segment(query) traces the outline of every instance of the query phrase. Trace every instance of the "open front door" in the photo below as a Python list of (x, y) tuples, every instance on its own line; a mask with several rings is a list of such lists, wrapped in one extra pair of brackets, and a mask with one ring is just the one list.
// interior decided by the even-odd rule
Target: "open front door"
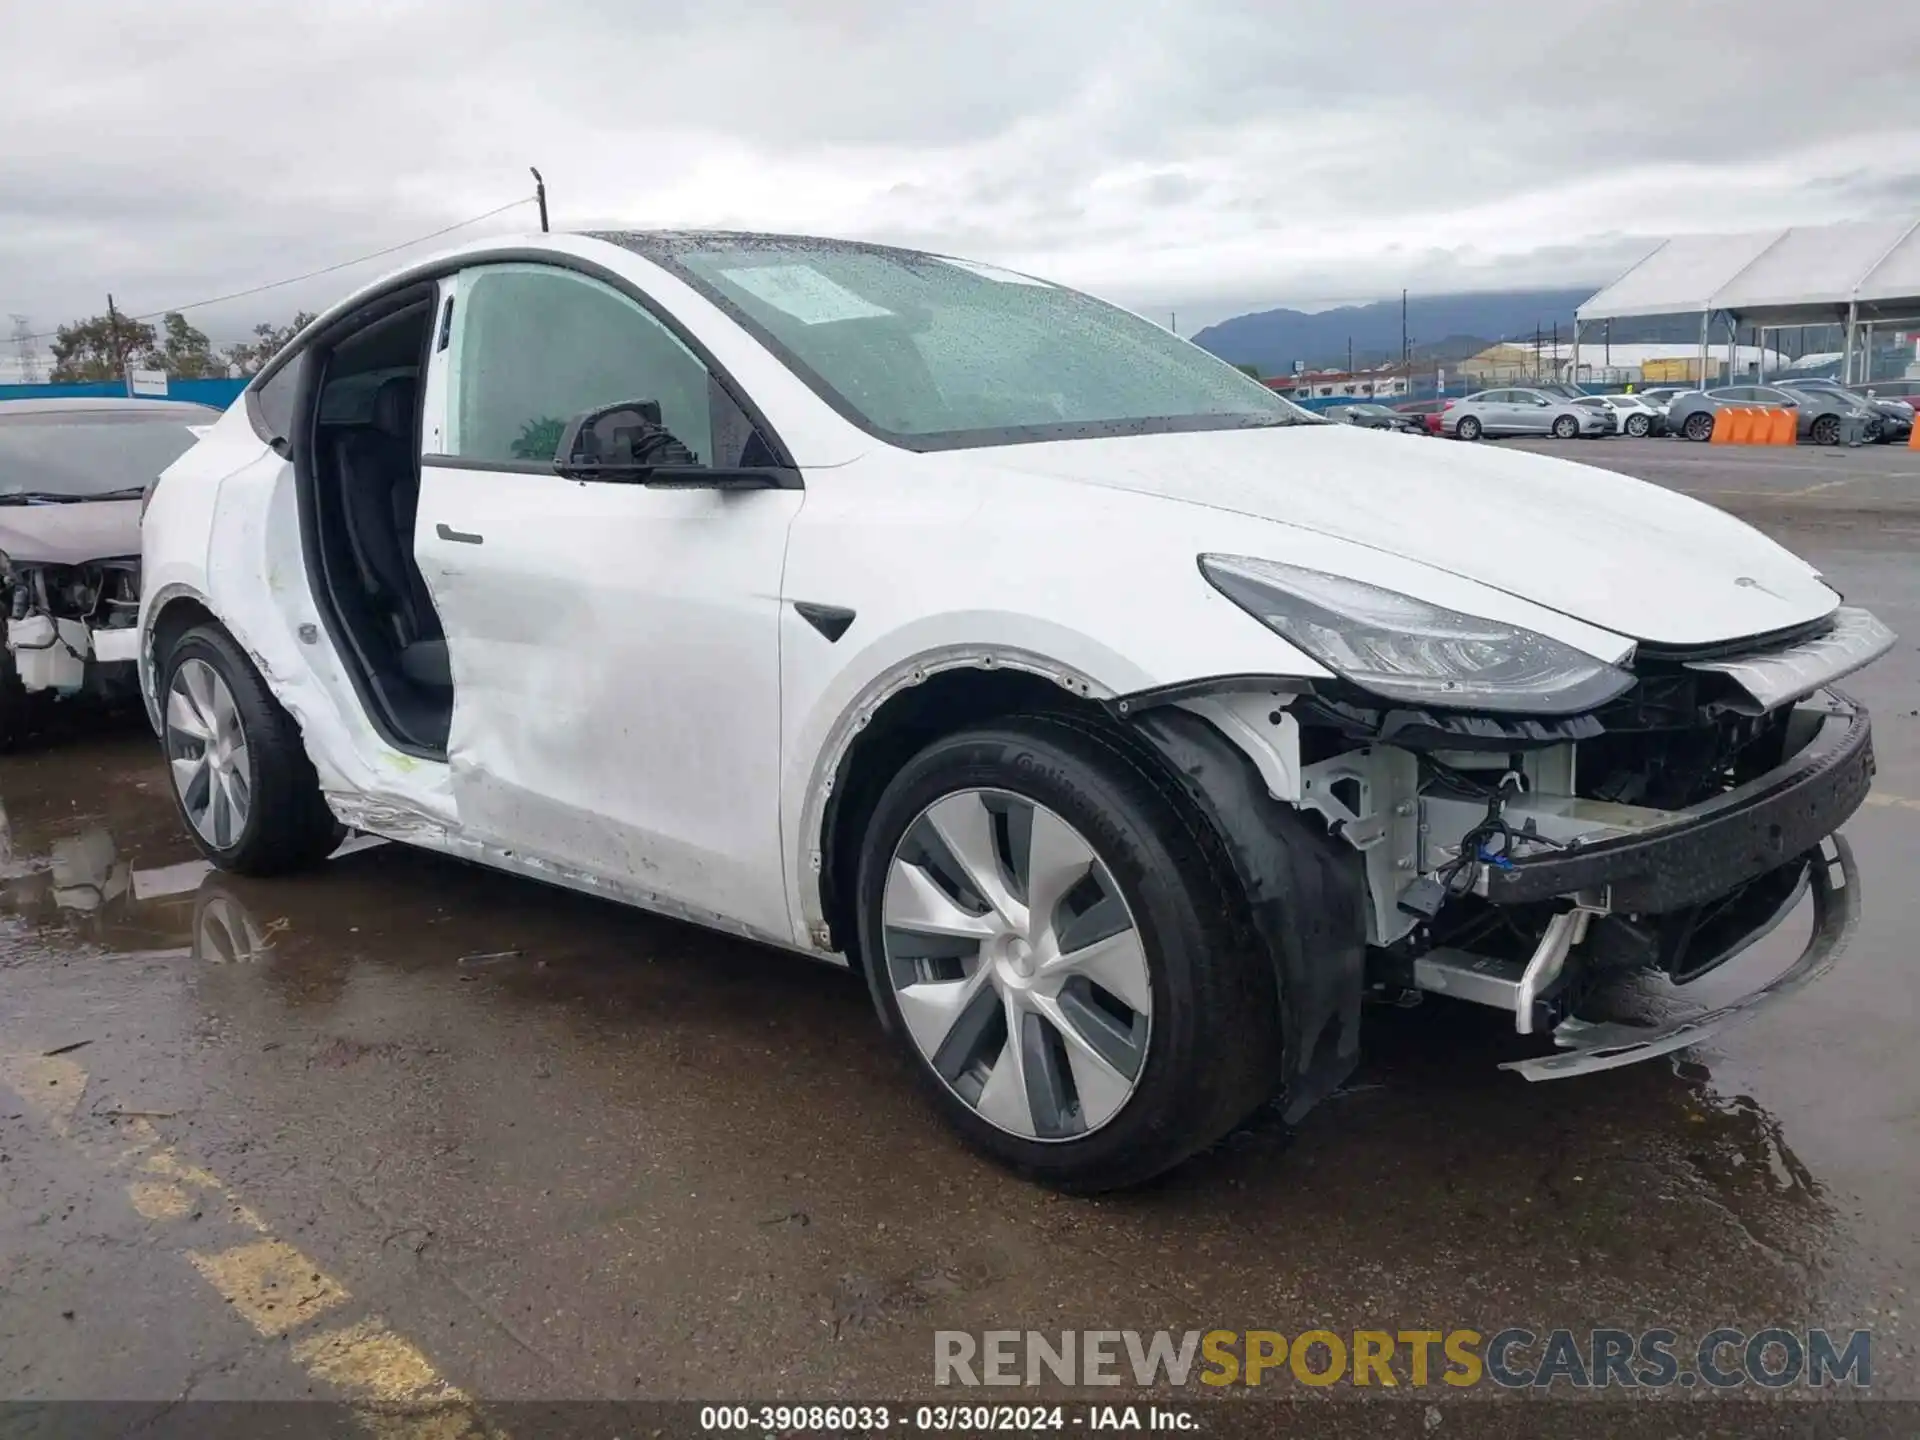
[(477, 839), (614, 882), (643, 903), (703, 919), (723, 910), (769, 938), (791, 941), (779, 859), (779, 598), (788, 530), (803, 498), (799, 488), (703, 489), (695, 473), (671, 489), (627, 479), (563, 479), (552, 460), (563, 425), (580, 412), (628, 401), (653, 401), (666, 428), (704, 465), (736, 465), (763, 440), (698, 358), (636, 301), (597, 280), (554, 266), (511, 264), (475, 268), (459, 276), (445, 348), (434, 361), (445, 387), (429, 407), (414, 551), (446, 633), (454, 695), (447, 759), (462, 826)]

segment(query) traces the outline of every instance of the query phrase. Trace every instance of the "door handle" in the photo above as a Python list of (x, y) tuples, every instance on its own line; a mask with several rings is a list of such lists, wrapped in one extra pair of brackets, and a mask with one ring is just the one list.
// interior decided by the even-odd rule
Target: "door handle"
[(484, 543), (484, 537), (479, 534), (457, 531), (442, 522), (436, 525), (436, 532), (439, 538), (447, 541), (477, 545)]

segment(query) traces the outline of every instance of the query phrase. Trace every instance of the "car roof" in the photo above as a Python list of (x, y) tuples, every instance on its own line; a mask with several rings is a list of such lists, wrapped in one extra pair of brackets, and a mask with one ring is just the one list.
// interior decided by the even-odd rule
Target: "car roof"
[(221, 410), (195, 402), (128, 397), (36, 397), (0, 401), (0, 420), (22, 416), (70, 415), (77, 418), (106, 415), (148, 415), (157, 419), (172, 417), (184, 421), (220, 416)]

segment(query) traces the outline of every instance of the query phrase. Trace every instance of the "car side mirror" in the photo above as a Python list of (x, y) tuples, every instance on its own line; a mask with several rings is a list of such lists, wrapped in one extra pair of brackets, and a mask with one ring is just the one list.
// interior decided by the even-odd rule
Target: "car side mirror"
[(554, 455), (555, 470), (580, 478), (590, 474), (611, 478), (610, 471), (635, 469), (639, 452), (656, 436), (666, 434), (658, 401), (636, 399), (590, 409), (574, 415), (563, 428)]
[(666, 489), (750, 490), (800, 488), (799, 472), (780, 466), (713, 467), (705, 463), (664, 426), (659, 401), (637, 398), (580, 412), (565, 424), (555, 451), (552, 468), (561, 476), (580, 481), (625, 482)]

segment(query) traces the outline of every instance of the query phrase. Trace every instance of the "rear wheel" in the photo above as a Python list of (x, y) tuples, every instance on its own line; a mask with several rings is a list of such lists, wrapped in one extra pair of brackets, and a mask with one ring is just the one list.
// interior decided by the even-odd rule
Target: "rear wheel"
[(188, 631), (166, 656), (161, 687), (164, 741), (177, 808), (200, 849), (220, 868), (255, 876), (282, 873), (316, 863), (337, 846), (343, 832), (327, 808), (295, 722), (272, 696), (254, 666), (222, 628), (206, 624)]
[(1650, 417), (1643, 414), (1632, 414), (1626, 420), (1624, 428), (1627, 435), (1632, 438), (1645, 438), (1650, 432), (1651, 424)]
[(883, 793), (864, 838), (858, 880), (861, 950), (882, 1022), (904, 1041), (912, 1066), (934, 1104), (974, 1146), (1031, 1178), (1069, 1190), (1092, 1191), (1135, 1184), (1176, 1164), (1239, 1123), (1277, 1088), (1281, 1057), (1272, 969), (1245, 925), (1219, 848), (1125, 743), (1070, 721), (1036, 718), (963, 732), (933, 743), (906, 766)]
[(1837, 416), (1823, 415), (1816, 418), (1810, 428), (1810, 437), (1815, 444), (1826, 446), (1837, 446), (1840, 442), (1840, 422)]
[(1476, 418), (1469, 415), (1461, 418), (1458, 422), (1456, 428), (1457, 437), (1463, 440), (1474, 441), (1480, 438), (1483, 432), (1481, 422)]
[(1553, 423), (1551, 432), (1556, 438), (1565, 439), (1576, 438), (1580, 432), (1580, 421), (1572, 415), (1560, 415)]
[(1714, 426), (1714, 418), (1711, 411), (1698, 411), (1688, 416), (1684, 422), (1683, 433), (1689, 441), (1704, 442), (1711, 440)]

